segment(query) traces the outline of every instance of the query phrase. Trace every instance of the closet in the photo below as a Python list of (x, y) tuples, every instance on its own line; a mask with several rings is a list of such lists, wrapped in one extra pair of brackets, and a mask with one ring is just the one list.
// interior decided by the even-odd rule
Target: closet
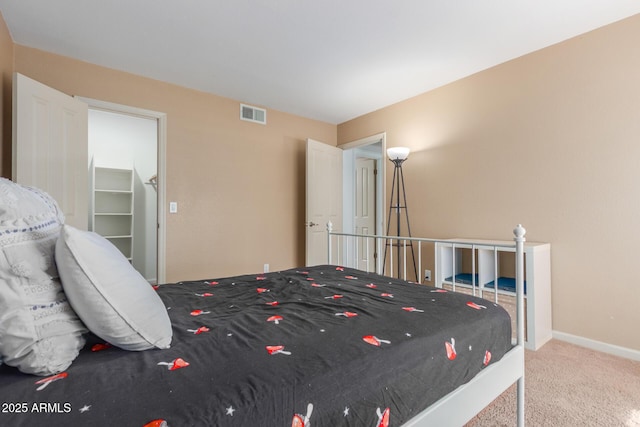
[(96, 165), (92, 161), (90, 177), (91, 193), (89, 229), (103, 236), (116, 246), (130, 262), (132, 262), (134, 233), (134, 205), (133, 168), (123, 169)]
[(156, 179), (158, 171), (157, 151), (158, 137), (158, 120), (130, 114), (124, 114), (98, 109), (89, 108), (88, 145), (88, 156), (87, 171), (89, 178), (89, 229), (103, 236), (116, 246), (139, 272), (151, 283), (158, 283), (158, 237), (158, 205)]

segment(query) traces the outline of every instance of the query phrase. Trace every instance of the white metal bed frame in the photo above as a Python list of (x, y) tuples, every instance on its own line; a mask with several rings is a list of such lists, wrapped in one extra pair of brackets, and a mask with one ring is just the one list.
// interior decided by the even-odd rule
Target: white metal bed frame
[[(525, 343), (524, 296), (524, 246), (526, 230), (520, 224), (513, 230), (515, 246), (494, 245), (495, 249), (500, 248), (510, 248), (515, 251), (516, 293), (516, 344), (499, 361), (483, 370), (467, 383), (446, 395), (405, 423), (404, 427), (450, 426), (455, 427), (463, 426), (513, 384), (517, 382), (517, 427), (524, 427), (524, 347)], [(422, 242), (455, 244), (455, 241), (424, 238), (353, 234), (333, 232), (330, 221), (327, 225), (328, 239), (328, 263), (333, 263), (332, 237), (339, 237), (361, 239), (374, 239), (380, 254), (380, 242), (396, 241), (404, 246), (404, 276), (406, 280), (406, 258), (407, 242), (418, 242), (418, 272), (421, 272), (421, 246)], [(375, 273), (383, 274), (380, 265), (381, 259), (377, 259)], [(393, 258), (390, 260), (391, 271), (390, 275), (393, 276)], [(496, 282), (495, 291), (499, 287)]]

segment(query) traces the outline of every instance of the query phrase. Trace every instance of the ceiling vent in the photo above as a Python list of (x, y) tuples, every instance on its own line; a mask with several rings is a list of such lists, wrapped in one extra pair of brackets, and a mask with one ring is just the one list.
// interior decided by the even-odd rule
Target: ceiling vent
[(261, 108), (243, 104), (240, 104), (240, 119), (246, 121), (254, 122), (255, 123), (266, 124), (266, 110)]

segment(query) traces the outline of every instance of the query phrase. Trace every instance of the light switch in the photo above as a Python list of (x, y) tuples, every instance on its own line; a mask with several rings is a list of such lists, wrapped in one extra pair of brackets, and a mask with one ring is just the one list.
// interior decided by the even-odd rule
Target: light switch
[(177, 213), (178, 209), (178, 205), (177, 202), (170, 202), (169, 207), (169, 213)]

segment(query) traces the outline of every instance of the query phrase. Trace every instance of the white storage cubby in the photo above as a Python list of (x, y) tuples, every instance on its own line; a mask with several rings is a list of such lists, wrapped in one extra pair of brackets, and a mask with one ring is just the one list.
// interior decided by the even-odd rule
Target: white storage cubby
[(90, 230), (102, 235), (110, 241), (131, 261), (133, 249), (134, 200), (133, 183), (133, 168), (119, 168), (96, 166), (92, 161), (91, 168), (91, 181), (92, 187), (90, 213)]
[[(454, 286), (455, 277), (455, 285), (470, 288), (475, 286), (481, 296), (485, 289), (489, 289), (493, 292), (494, 282), (498, 281), (498, 293), (515, 294), (515, 283), (514, 272), (508, 272), (506, 277), (502, 267), (506, 264), (512, 266), (514, 262), (513, 256), (508, 257), (511, 253), (499, 250), (495, 247), (487, 247), (479, 245), (471, 245), (461, 244), (449, 246), (440, 244), (437, 255), (438, 259), (436, 273), (436, 283)], [(504, 263), (503, 258), (511, 258)], [(525, 281), (525, 295), (526, 293), (526, 279)]]
[[(464, 239), (451, 239), (451, 243), (435, 243), (435, 286), (474, 289), (476, 295), (487, 298), (494, 298), (494, 283), (498, 282), (498, 294), (515, 296), (514, 242)], [(536, 350), (551, 339), (552, 331), (550, 262), (550, 244), (544, 243), (525, 242), (524, 249), (525, 263), (526, 333), (526, 348)]]

